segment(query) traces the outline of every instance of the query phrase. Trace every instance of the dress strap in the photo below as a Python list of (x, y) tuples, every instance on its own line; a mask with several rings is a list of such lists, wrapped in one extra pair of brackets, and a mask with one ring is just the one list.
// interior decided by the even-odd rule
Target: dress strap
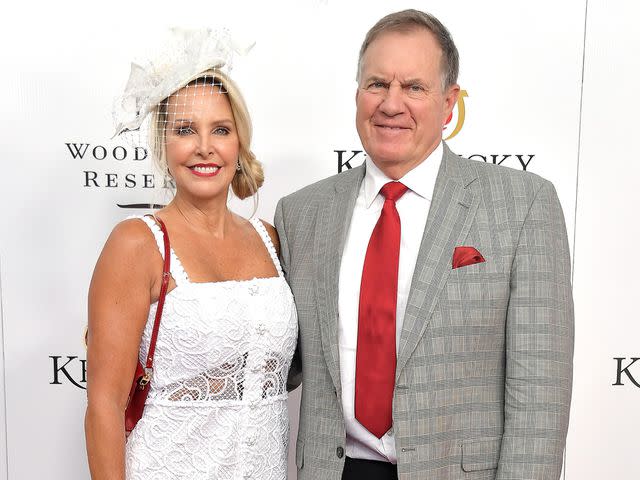
[[(142, 220), (149, 228), (154, 236), (157, 246), (164, 261), (164, 243), (162, 230), (158, 224), (149, 216), (132, 215), (127, 218), (128, 219), (134, 218)], [(179, 259), (171, 246), (170, 251), (171, 255), (170, 268), (171, 275), (176, 283), (176, 285), (180, 285), (182, 283), (189, 283), (188, 277)]]
[(277, 270), (279, 276), (282, 277), (284, 276), (275, 248), (273, 244), (270, 236), (261, 220), (255, 217), (250, 218), (250, 222), (254, 227), (260, 236), (268, 251)]

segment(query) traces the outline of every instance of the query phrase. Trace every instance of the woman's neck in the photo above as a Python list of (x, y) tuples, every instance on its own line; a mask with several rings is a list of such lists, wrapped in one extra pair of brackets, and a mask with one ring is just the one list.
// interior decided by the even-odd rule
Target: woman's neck
[(172, 213), (179, 218), (196, 233), (206, 233), (214, 236), (218, 238), (224, 238), (226, 232), (234, 215), (228, 208), (226, 198), (222, 199), (215, 198), (205, 202), (196, 202), (183, 198), (181, 195), (177, 194), (166, 208), (167, 211)]

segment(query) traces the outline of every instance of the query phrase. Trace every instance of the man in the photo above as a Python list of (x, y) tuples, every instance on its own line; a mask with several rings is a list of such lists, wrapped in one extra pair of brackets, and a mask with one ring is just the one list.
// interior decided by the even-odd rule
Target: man
[(420, 11), (408, 10), (384, 17), (368, 32), (359, 54), (356, 127), (368, 157), (364, 165), (305, 188), (279, 201), (275, 222), (280, 235), (282, 263), (296, 300), (300, 325), (299, 347), (303, 387), (296, 457), (299, 479), (559, 479), (568, 422), (572, 378), (573, 320), (568, 241), (562, 211), (552, 184), (533, 174), (460, 158), (441, 141), (442, 129), (458, 98), (458, 53), (449, 33), (437, 19)]

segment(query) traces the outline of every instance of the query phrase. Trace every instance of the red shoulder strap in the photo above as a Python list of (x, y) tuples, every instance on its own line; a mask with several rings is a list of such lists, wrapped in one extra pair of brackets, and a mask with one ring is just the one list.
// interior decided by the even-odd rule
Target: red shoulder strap
[(152, 369), (156, 343), (165, 299), (167, 292), (168, 285), (170, 277), (170, 246), (169, 237), (165, 225), (161, 219), (155, 216), (154, 215), (154, 220), (158, 223), (163, 233), (164, 247), (164, 260), (161, 289), (157, 304), (156, 314), (146, 362), (145, 370)]

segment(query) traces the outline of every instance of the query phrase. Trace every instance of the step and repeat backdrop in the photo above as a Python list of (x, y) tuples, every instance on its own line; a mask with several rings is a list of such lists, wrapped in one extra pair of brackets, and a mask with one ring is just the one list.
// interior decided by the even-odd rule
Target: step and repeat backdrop
[[(273, 0), (226, 2), (31, 2), (1, 8), (5, 21), (0, 36), (3, 70), (0, 83), (2, 93), (0, 203), (0, 283), (2, 327), (0, 479), (88, 479), (83, 428), (86, 399), (86, 353), (84, 343), (88, 286), (97, 256), (113, 226), (128, 215), (148, 212), (130, 205), (167, 202), (171, 194), (153, 167), (146, 147), (113, 138), (112, 104), (125, 86), (131, 61), (169, 27), (226, 26), (240, 37), (257, 42), (247, 57), (236, 57), (231, 74), (243, 90), (254, 122), (254, 151), (265, 166), (266, 182), (259, 195), (257, 216), (272, 222), (277, 199), (317, 180), (358, 165), (366, 159), (354, 127), (357, 54), (365, 33), (382, 15), (406, 8), (419, 8), (435, 14), (451, 30), (461, 55), (461, 97), (443, 135), (454, 152), (478, 160), (536, 173), (554, 182), (564, 209), (573, 257), (576, 310), (576, 343), (574, 396), (564, 475), (569, 480), (640, 479), (640, 468), (633, 458), (640, 422), (640, 330), (636, 306), (639, 287), (634, 242), (639, 236), (636, 185), (640, 172), (634, 137), (640, 103), (634, 89), (640, 80), (640, 45), (634, 33), (640, 9), (633, 1), (582, 0), (525, 2), (497, 1), (380, 1), (354, 2)], [(252, 214), (254, 202), (231, 199), (232, 208), (244, 215)], [(296, 431), (298, 392), (290, 398), (293, 436)]]

